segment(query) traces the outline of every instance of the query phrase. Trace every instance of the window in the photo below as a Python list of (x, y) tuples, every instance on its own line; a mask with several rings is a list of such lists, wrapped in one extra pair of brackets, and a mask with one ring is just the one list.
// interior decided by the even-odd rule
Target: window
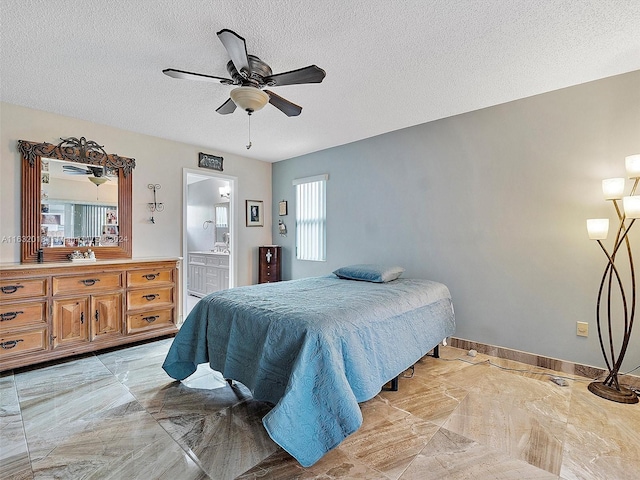
[(296, 258), (300, 260), (326, 261), (326, 183), (328, 176), (327, 174), (299, 179), (292, 181), (296, 188)]

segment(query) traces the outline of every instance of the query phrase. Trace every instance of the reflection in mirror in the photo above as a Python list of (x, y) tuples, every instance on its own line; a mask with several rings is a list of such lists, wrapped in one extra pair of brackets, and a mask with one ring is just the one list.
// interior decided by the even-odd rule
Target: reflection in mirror
[(229, 247), (229, 242), (230, 238), (229, 233), (229, 202), (225, 203), (219, 203), (214, 205), (215, 209), (215, 242), (216, 246), (222, 246), (222, 244), (228, 253)]
[(99, 166), (86, 165), (47, 158), (41, 158), (41, 237), (42, 247), (117, 246), (118, 228), (118, 172)]

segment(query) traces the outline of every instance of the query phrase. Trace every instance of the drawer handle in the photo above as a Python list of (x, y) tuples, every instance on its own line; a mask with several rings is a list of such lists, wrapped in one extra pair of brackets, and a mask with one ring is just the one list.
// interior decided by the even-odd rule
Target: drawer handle
[(154, 273), (150, 274), (146, 274), (142, 276), (147, 279), (149, 281), (153, 280), (158, 276), (161, 274), (159, 273), (152, 274)]
[(7, 321), (14, 320), (19, 314), (23, 314), (25, 312), (21, 311), (15, 311), (11, 312), (8, 312), (0, 314), (0, 321)]
[(19, 288), (24, 288), (24, 286), (22, 285), (13, 285), (11, 286), (6, 286), (0, 287), (1, 292), (7, 294), (12, 294), (16, 292)]
[(143, 317), (142, 319), (148, 323), (152, 323), (158, 319), (159, 317), (159, 315), (154, 315), (156, 316), (151, 316)]
[(16, 339), (18, 340), (14, 340), (3, 342), (1, 342), (0, 345), (1, 348), (6, 350), (14, 348), (19, 342), (23, 342), (25, 340), (21, 339)]
[(84, 312), (81, 312), (80, 319), (80, 323), (83, 324), (84, 324)]
[(157, 294), (149, 294), (141, 296), (148, 301), (151, 301), (156, 299), (159, 295)]
[(91, 286), (95, 285), (96, 282), (101, 281), (98, 279), (87, 279), (79, 281), (82, 283), (86, 286)]

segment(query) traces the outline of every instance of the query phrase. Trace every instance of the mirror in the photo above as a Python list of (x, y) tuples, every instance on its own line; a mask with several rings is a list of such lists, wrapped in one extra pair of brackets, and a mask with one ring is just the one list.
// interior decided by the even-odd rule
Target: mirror
[(214, 205), (215, 209), (215, 242), (219, 242), (228, 243), (229, 224), (228, 217), (229, 208), (228, 210), (229, 203), (219, 203)]
[(101, 167), (81, 166), (65, 161), (46, 158), (41, 158), (41, 244), (41, 248), (76, 247), (117, 246), (115, 240), (118, 235), (118, 180), (116, 171), (109, 171)]
[(215, 231), (215, 247), (222, 247), (223, 251), (229, 252), (230, 233), (229, 235), (229, 202), (225, 203), (219, 203), (214, 205)]
[(86, 251), (90, 248), (98, 259), (131, 258), (131, 216), (132, 172), (136, 160), (106, 153), (99, 144), (82, 138), (65, 139), (59, 144), (37, 143), (19, 140), (19, 149), (22, 155), (22, 228), (21, 261), (25, 263), (38, 261), (38, 250), (42, 249), (43, 261), (65, 261), (74, 250)]

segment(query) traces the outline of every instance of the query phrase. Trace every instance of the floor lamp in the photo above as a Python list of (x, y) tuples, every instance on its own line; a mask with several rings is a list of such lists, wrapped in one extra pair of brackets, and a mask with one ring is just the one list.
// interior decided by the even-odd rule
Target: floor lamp
[[(635, 195), (640, 179), (640, 153), (626, 157), (625, 164), (628, 177), (634, 182), (629, 196), (624, 196), (625, 178), (615, 178), (603, 180), (602, 185), (605, 199), (612, 201), (617, 214), (618, 221), (615, 239), (611, 250), (607, 250), (602, 241), (608, 237), (609, 219), (587, 219), (587, 227), (589, 238), (596, 240), (607, 258), (607, 263), (602, 276), (597, 299), (596, 316), (599, 341), (609, 374), (603, 382), (591, 382), (587, 388), (596, 395), (615, 402), (631, 404), (638, 403), (638, 396), (631, 390), (620, 385), (618, 375), (629, 343), (635, 315), (636, 299), (636, 281), (629, 232), (640, 215), (640, 195)], [(619, 294), (623, 319), (622, 341), (617, 352), (614, 345), (613, 304), (617, 296), (616, 289)], [(619, 268), (625, 249), (630, 276), (630, 291), (624, 282), (627, 278)], [(622, 209), (619, 207), (622, 200)]]

